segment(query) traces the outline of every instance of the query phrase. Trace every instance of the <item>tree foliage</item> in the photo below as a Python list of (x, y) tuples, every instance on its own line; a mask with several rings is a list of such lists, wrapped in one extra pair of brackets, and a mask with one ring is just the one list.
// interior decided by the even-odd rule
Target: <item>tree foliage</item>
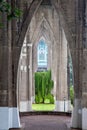
[(42, 103), (40, 102), (44, 103), (46, 98), (49, 98), (51, 100), (49, 101), (53, 103), (53, 97), (51, 93), (51, 92), (53, 88), (54, 83), (52, 79), (51, 78), (51, 71), (49, 70), (50, 71), (42, 72), (36, 72), (35, 75), (35, 99), (36, 103)]
[(72, 85), (70, 88), (70, 95), (71, 103), (73, 106), (74, 102), (74, 89)]
[[(12, 8), (12, 6), (7, 2), (3, 0), (0, 0), (0, 11), (1, 13), (5, 12), (7, 15), (7, 19), (10, 20), (14, 18), (18, 18), (22, 15), (22, 11), (16, 7)], [(1, 25), (2, 25), (1, 21), (0, 24)], [(0, 18), (1, 20), (1, 15)]]
[(70, 73), (70, 85), (73, 85), (73, 70), (72, 59), (70, 55), (69, 57), (69, 67), (70, 71), (69, 69)]

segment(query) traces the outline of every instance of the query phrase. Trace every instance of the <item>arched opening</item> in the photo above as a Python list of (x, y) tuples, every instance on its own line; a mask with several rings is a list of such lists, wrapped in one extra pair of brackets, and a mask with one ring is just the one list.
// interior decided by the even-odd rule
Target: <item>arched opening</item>
[(37, 71), (41, 71), (42, 69), (42, 71), (47, 70), (48, 60), (48, 51), (47, 42), (46, 44), (45, 39), (40, 39), (40, 40), (37, 47), (37, 67), (38, 65)]
[[(75, 127), (83, 127), (81, 126), (82, 122), (81, 119), (83, 120), (83, 124), (85, 127), (84, 122), (84, 117), (86, 109), (83, 108), (86, 107), (86, 103), (85, 98), (87, 95), (85, 92), (87, 84), (85, 79), (86, 73), (86, 56), (85, 45), (83, 48), (83, 43), (86, 43), (83, 41), (86, 41), (83, 35), (83, 32), (86, 33), (85, 27), (83, 26), (85, 22), (84, 23), (83, 17), (85, 10), (86, 9), (82, 10), (85, 4), (85, 0), (84, 2), (80, 1), (68, 1), (68, 5), (65, 1), (60, 0), (58, 1), (56, 0), (52, 1), (52, 4), (46, 2), (41, 4), (41, 2), (42, 1), (34, 0), (29, 3), (30, 7), (26, 6), (25, 9), (26, 7), (25, 19), (21, 19), (22, 22), (20, 32), (17, 31), (17, 24), (15, 19), (11, 22), (7, 22), (3, 14), (4, 28), (1, 32), (1, 41), (3, 41), (1, 45), (1, 70), (2, 68), (1, 77), (1, 101), (0, 103), (3, 108), (0, 110), (4, 110), (2, 115), (5, 115), (4, 112), (6, 113), (6, 116), (4, 116), (9, 118), (10, 114), (11, 116), (12, 121), (10, 127), (11, 125), (12, 127), (15, 122), (15, 117), (17, 120), (17, 126), (19, 126), (18, 118), (17, 99), (16, 91), (17, 89), (16, 84), (18, 63), (21, 47), (22, 46), (26, 31), (28, 28), (28, 24), (30, 29), (30, 33), (29, 40), (27, 36), (27, 49), (25, 49), (25, 52), (28, 51), (30, 52), (31, 49), (41, 36), (43, 36), (50, 41), (53, 44), (49, 44), (51, 48), (49, 49), (52, 57), (50, 61), (51, 62), (50, 67), (52, 70), (52, 77), (54, 80), (55, 90), (56, 108), (61, 111), (68, 110), (66, 106), (68, 106), (68, 102), (66, 79), (66, 71), (64, 61), (65, 56), (64, 45), (63, 43), (68, 43), (70, 48), (72, 60), (74, 75), (74, 88), (75, 92), (74, 113), (73, 119), (75, 118), (73, 125)], [(32, 77), (30, 81), (30, 79), (32, 72), (34, 64), (30, 63), (31, 60), (26, 60), (26, 62), (27, 66), (22, 66), (20, 67), (22, 71), (26, 72), (27, 81), (26, 85), (28, 85), (32, 86), (33, 82)], [(32, 100), (31, 99), (31, 95), (32, 93), (29, 87), (26, 88), (26, 93), (27, 93), (26, 97), (27, 102), (24, 101), (22, 105), (25, 104), (26, 108), (30, 106)], [(41, 21), (41, 27), (40, 25), (38, 30), (37, 24), (42, 18), (43, 23), (43, 25)], [(32, 24), (31, 18), (33, 19), (34, 17), (34, 23), (31, 28), (30, 22), (30, 20)], [(27, 59), (30, 58), (33, 60), (33, 58), (29, 57), (28, 52), (27, 55)], [(41, 5), (39, 9), (40, 10), (35, 10), (39, 7), (40, 3)], [(33, 33), (36, 29), (37, 26), (37, 33)], [(16, 4), (14, 0), (12, 6)], [(3, 35), (5, 32), (5, 40), (3, 36)], [(4, 81), (4, 77), (6, 80), (5, 84)], [(84, 101), (84, 104), (82, 105), (82, 101)], [(4, 106), (6, 108), (6, 112), (4, 108)], [(34, 8), (35, 4), (37, 6)], [(28, 83), (31, 82), (31, 85)], [(16, 116), (14, 116), (15, 114), (16, 112)], [(7, 66), (5, 64), (6, 62)], [(33, 18), (31, 17), (34, 16)], [(65, 32), (65, 37), (64, 35)], [(31, 45), (32, 42), (32, 47)], [(85, 61), (84, 63), (82, 62)], [(5, 72), (6, 69), (6, 74)], [(4, 98), (4, 103), (3, 101)]]
[[(48, 40), (52, 42), (52, 43), (50, 47), (52, 47), (55, 49), (50, 48), (51, 54), (52, 52), (52, 58), (50, 62), (52, 63), (50, 67), (51, 69), (52, 67), (52, 72), (54, 81), (55, 89), (55, 97), (56, 111), (62, 111), (66, 112), (70, 111), (69, 104), (70, 106), (68, 99), (68, 92), (67, 88), (68, 88), (66, 84), (67, 83), (66, 80), (68, 79), (64, 78), (67, 77), (65, 75), (67, 75), (63, 71), (62, 67), (64, 67), (65, 68), (62, 63), (64, 63), (62, 58), (64, 55), (62, 48), (64, 49), (64, 46), (62, 45), (67, 42), (68, 43), (67, 39), (65, 35), (66, 33), (64, 32), (64, 28), (62, 28), (62, 26), (58, 17), (58, 14), (56, 13), (54, 13), (56, 18), (58, 18), (56, 22), (54, 20), (54, 24), (49, 22), (51, 21), (52, 23), (53, 19), (52, 21), (53, 17), (50, 21), (46, 18), (44, 21), (44, 15), (47, 13), (42, 11), (40, 15), (41, 15), (40, 19), (37, 20), (37, 21), (33, 21), (37, 23), (42, 19), (42, 21), (40, 25), (40, 28), (36, 23), (36, 25), (33, 30), (32, 26), (33, 28), (33, 24), (31, 20), (32, 25), (31, 23), (30, 28), (30, 32), (32, 32), (33, 36), (30, 36), (29, 42), (32, 43), (32, 50), (35, 50), (33, 49), (34, 45), (35, 47), (37, 46), (33, 43), (39, 43), (36, 41), (39, 41), (38, 38), (39, 40), (41, 36), (45, 36), (43, 37), (50, 39)], [(31, 89), (34, 91), (34, 96), (32, 93), (33, 103), (35, 99), (35, 90)], [(36, 60), (37, 65), (36, 70), (35, 70), (32, 72), (37, 71), (38, 65), (37, 60), (38, 59), (34, 57)], [(58, 30), (57, 30), (54, 28), (52, 28), (52, 24), (55, 25)], [(33, 19), (34, 20), (37, 18), (39, 18), (37, 14)], [(32, 69), (33, 67), (32, 71), (34, 69), (35, 65), (33, 62)], [(43, 23), (48, 22), (49, 26), (46, 24)], [(67, 64), (65, 64), (65, 65), (67, 69)], [(47, 6), (44, 10), (48, 8)], [(56, 36), (52, 36), (55, 34), (56, 34)], [(50, 29), (50, 33), (48, 33), (49, 31)], [(61, 78), (63, 76), (65, 76), (65, 77)], [(38, 31), (38, 26), (39, 28), (39, 29)], [(36, 53), (37, 55), (37, 50)], [(51, 28), (50, 26), (51, 24)], [(61, 44), (62, 42), (63, 44)], [(62, 70), (62, 74), (61, 72)], [(54, 31), (55, 30), (57, 31)], [(33, 57), (32, 58), (33, 60)], [(67, 60), (67, 57), (66, 58)], [(63, 96), (60, 96), (61, 95)]]
[[(32, 45), (32, 55), (31, 57), (32, 62), (30, 67), (30, 63), (28, 63), (27, 67), (29, 72), (26, 71), (26, 73), (30, 73), (30, 70), (32, 74), (31, 78), (29, 74), (28, 74), (29, 80), (28, 85), (26, 90), (28, 94), (27, 96), (31, 95), (30, 100), (30, 101), (26, 101), (26, 106), (28, 106), (30, 102), (30, 105), (35, 102), (35, 90), (34, 77), (34, 73), (37, 71), (41, 71), (51, 69), (52, 73), (52, 78), (54, 82), (54, 88), (52, 92), (54, 96), (55, 100), (55, 110), (58, 111), (62, 111), (66, 112), (70, 111), (70, 103), (68, 98), (68, 94), (67, 77), (67, 45), (68, 43), (65, 35), (64, 30), (61, 25), (60, 21), (56, 12), (51, 7), (49, 10), (49, 7), (43, 8), (45, 7), (41, 6), (36, 14), (33, 18), (29, 27), (29, 29), (26, 34), (26, 39), (27, 39), (26, 43), (26, 47), (27, 47), (31, 46), (29, 44), (31, 43)], [(48, 16), (46, 19), (45, 17), (46, 9), (48, 12)], [(49, 19), (49, 14), (52, 14), (53, 12), (54, 18), (54, 20), (52, 15), (51, 15), (51, 19)], [(29, 94), (29, 88), (31, 85), (31, 90), (31, 94)], [(34, 28), (34, 23), (37, 23)], [(54, 26), (55, 24), (57, 27), (57, 28)], [(29, 82), (31, 82), (31, 84), (30, 86)], [(25, 62), (30, 62), (31, 61), (27, 61)], [(31, 55), (31, 54), (27, 54), (27, 55)], [(27, 99), (25, 100), (28, 100), (28, 96)], [(57, 31), (58, 33), (58, 34), (56, 33)], [(56, 16), (56, 21), (55, 19)], [(39, 18), (38, 16), (39, 14)]]
[[(48, 63), (50, 60), (49, 55), (50, 55), (48, 50), (49, 50), (48, 46), (49, 48), (47, 41), (46, 43), (46, 39), (42, 36), (38, 42), (37, 42), (36, 46), (36, 50), (35, 52), (37, 51), (36, 61), (35, 65), (36, 63), (36, 72), (34, 72), (34, 79), (35, 85), (34, 83), (35, 95), (35, 103), (34, 101), (32, 108), (33, 106), (33, 110), (40, 111), (53, 111), (55, 109), (54, 106), (54, 94), (52, 94), (52, 92), (54, 88), (54, 81), (52, 79), (52, 73), (50, 68), (49, 70), (48, 64), (50, 63)], [(35, 53), (34, 55), (36, 55)]]

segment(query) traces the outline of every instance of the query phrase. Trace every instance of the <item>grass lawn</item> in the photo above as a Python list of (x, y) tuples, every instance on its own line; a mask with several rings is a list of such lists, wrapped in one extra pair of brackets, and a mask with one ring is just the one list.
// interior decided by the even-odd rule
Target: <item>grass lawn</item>
[(55, 105), (53, 104), (32, 104), (32, 109), (36, 111), (53, 111), (55, 109)]

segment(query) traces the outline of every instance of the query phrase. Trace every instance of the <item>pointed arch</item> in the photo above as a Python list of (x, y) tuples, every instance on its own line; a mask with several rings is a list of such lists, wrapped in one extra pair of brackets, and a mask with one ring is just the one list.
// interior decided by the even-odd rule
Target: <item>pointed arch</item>
[(33, 0), (33, 1), (28, 9), (28, 11), (26, 13), (26, 17), (22, 24), (22, 26), (21, 31), (16, 44), (18, 46), (22, 46), (25, 36), (26, 33), (29, 25), (34, 14), (35, 14), (39, 7), (42, 1), (43, 0)]
[[(47, 41), (50, 41), (50, 38), (48, 34), (50, 32), (50, 33), (54, 39), (54, 41), (56, 41), (55, 38), (56, 39), (52, 29), (50, 25), (50, 24), (44, 16), (38, 24), (37, 27), (36, 27), (31, 39), (32, 43), (35, 44), (33, 43), (38, 43), (39, 39), (43, 36)], [(44, 27), (43, 25), (44, 22)], [(43, 32), (44, 30), (44, 34)], [(49, 29), (49, 32), (48, 31)]]
[(41, 37), (38, 43), (37, 48), (37, 63), (38, 69), (41, 68), (47, 68), (47, 60), (48, 48), (44, 37)]
[[(66, 1), (63, 1), (63, 5), (61, 0), (56, 1), (58, 0), (53, 0), (52, 3), (52, 4), (54, 7), (56, 11), (61, 22), (61, 26), (63, 27), (67, 40), (69, 44), (70, 49), (75, 47), (76, 32), (75, 27), (75, 14), (74, 12), (74, 17), (71, 13), (72, 16), (72, 18), (71, 20), (67, 13), (66, 7), (63, 6), (66, 5)], [(75, 5), (74, 1), (72, 1), (74, 5), (74, 11), (75, 11)], [(68, 12), (72, 11), (71, 10), (71, 8), (69, 8)], [(73, 5), (71, 6), (72, 8), (73, 6)]]

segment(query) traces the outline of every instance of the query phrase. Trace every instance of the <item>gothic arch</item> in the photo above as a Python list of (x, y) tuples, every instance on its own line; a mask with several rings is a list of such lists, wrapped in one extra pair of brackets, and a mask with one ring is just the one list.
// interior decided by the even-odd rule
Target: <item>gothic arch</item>
[[(32, 43), (36, 43), (36, 41), (38, 41), (41, 36), (44, 36), (48, 41), (50, 39), (48, 33), (47, 29), (48, 30), (50, 30), (50, 32), (53, 36), (55, 40), (55, 37), (51, 27), (50, 24), (44, 16), (39, 23), (37, 24), (39, 25), (35, 25), (38, 27), (36, 27), (34, 32), (33, 33), (33, 37), (32, 35), (31, 41)], [(44, 24), (46, 26), (43, 26), (43, 22)], [(45, 33), (42, 32), (45, 31)], [(44, 31), (43, 29), (44, 27)], [(38, 37), (39, 35), (39, 39)], [(46, 34), (46, 35), (45, 36), (45, 34)]]
[[(73, 122), (74, 122), (72, 126), (74, 126), (74, 128), (80, 128), (84, 127), (84, 129), (87, 129), (87, 126), (85, 122), (87, 115), (87, 105), (86, 101), (87, 101), (85, 97), (87, 97), (87, 78), (86, 80), (87, 74), (87, 50), (83, 48), (83, 43), (86, 44), (86, 16), (87, 12), (86, 8), (87, 8), (86, 0), (51, 0), (52, 4), (52, 8), (54, 6), (59, 17), (62, 26), (65, 32), (67, 39), (71, 52), (72, 55), (75, 75), (75, 100), (75, 108)], [(18, 111), (15, 111), (15, 114), (14, 112), (15, 108), (17, 110), (17, 103), (16, 99), (17, 95), (16, 92), (17, 86), (16, 88), (17, 73), (18, 63), (22, 45), (24, 40), (25, 35), (30, 24), (32, 18), (37, 11), (42, 1), (43, 0), (31, 0), (32, 2), (26, 13), (26, 17), (22, 24), (22, 27), (20, 31), (17, 42), (16, 41), (16, 33), (17, 27), (15, 26), (14, 28), (14, 22), (15, 24), (16, 20), (11, 21), (13, 22), (9, 22), (8, 23), (6, 14), (3, 15), (3, 19), (2, 19), (4, 26), (2, 30), (1, 31), (1, 35), (0, 39), (1, 45), (0, 51), (1, 50), (0, 54), (1, 62), (1, 79), (0, 83), (1, 83), (0, 89), (1, 93), (0, 96), (2, 97), (0, 103), (1, 107), (3, 107), (2, 110), (4, 110), (2, 115), (6, 115), (4, 119), (0, 124), (0, 127), (5, 122), (9, 128), (14, 127), (19, 127), (19, 124), (17, 115)], [(9, 1), (10, 5), (11, 3), (15, 5), (15, 0), (13, 1)], [(38, 32), (38, 39), (41, 36)], [(82, 106), (81, 101), (85, 102)], [(4, 107), (6, 108), (7, 106), (7, 111), (5, 111)], [(16, 124), (15, 126), (15, 121), (17, 121), (18, 125)], [(84, 124), (81, 126), (82, 122)], [(7, 119), (9, 120), (7, 122), (6, 118)], [(85, 8), (83, 8), (83, 4)], [(45, 36), (47, 39), (48, 37)], [(8, 125), (11, 124), (10, 126)]]
[[(55, 43), (55, 39), (53, 34), (53, 31), (51, 29), (45, 18), (42, 19), (42, 21), (39, 23), (38, 27), (36, 28), (36, 31), (34, 32), (33, 36), (36, 36), (32, 38), (31, 42), (33, 44), (33, 49), (35, 49), (36, 51), (37, 45), (40, 39), (43, 37), (44, 37), (48, 46), (49, 44), (51, 44), (51, 37), (53, 37), (53, 41)], [(45, 33), (43, 33), (43, 27), (42, 26), (43, 26), (43, 22), (46, 22), (44, 24), (46, 24), (46, 27), (44, 27), (44, 31)], [(49, 34), (50, 34), (50, 37), (49, 37)], [(36, 60), (37, 58), (35, 58)], [(46, 27), (48, 27), (46, 28)], [(45, 20), (45, 21), (44, 21)], [(49, 31), (48, 31), (49, 30)], [(45, 34), (46, 34), (46, 35)]]
[[(56, 1), (58, 0), (54, 0), (53, 2), (52, 0), (52, 3), (58, 15), (61, 22), (61, 26), (63, 27), (68, 43), (71, 50), (72, 49), (75, 47), (75, 42), (76, 34), (75, 30), (76, 32), (75, 27), (75, 18), (76, 15), (75, 12), (74, 13), (75, 17), (74, 15), (73, 17), (72, 13), (71, 15), (72, 15), (72, 18), (70, 22), (70, 17), (68, 16), (67, 11), (65, 5), (68, 3), (65, 1), (63, 1), (63, 5), (61, 0)], [(75, 4), (73, 0), (74, 6), (74, 10), (73, 11), (75, 11), (75, 6)], [(71, 8), (70, 7), (68, 11), (70, 11), (71, 12)]]
[(20, 34), (18, 38), (18, 40), (16, 44), (19, 46), (22, 46), (25, 36), (26, 33), (29, 25), (33, 16), (37, 11), (42, 1), (43, 0), (33, 0), (33, 1), (29, 7), (26, 13), (26, 17), (24, 21), (22, 22), (22, 26)]

